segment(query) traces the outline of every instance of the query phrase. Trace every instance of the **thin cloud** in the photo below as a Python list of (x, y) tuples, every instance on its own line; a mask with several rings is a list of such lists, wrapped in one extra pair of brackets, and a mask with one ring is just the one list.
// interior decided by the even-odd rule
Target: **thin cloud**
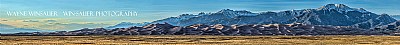
[(7, 21), (9, 20), (3, 19), (0, 21)]
[(37, 20), (24, 20), (21, 22), (40, 22)]
[(46, 22), (58, 22), (55, 20), (46, 20)]

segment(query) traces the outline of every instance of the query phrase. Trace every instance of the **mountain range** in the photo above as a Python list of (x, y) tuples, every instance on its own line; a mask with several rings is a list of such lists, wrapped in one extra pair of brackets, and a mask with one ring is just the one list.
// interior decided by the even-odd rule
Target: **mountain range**
[(374, 30), (364, 29), (345, 26), (334, 26), (314, 25), (309, 25), (300, 23), (282, 24), (264, 24), (258, 25), (260, 24), (239, 25), (224, 25), (220, 24), (212, 25), (196, 24), (188, 26), (182, 27), (184, 26), (174, 26), (170, 24), (166, 23), (162, 24), (150, 24), (142, 27), (138, 27), (134, 26), (135, 27), (109, 29), (111, 30), (109, 30), (104, 28), (97, 28), (91, 29), (87, 28), (78, 30), (70, 31), (66, 31), (46, 32), (25, 32), (10, 34), (0, 34), (0, 36), (64, 36), (75, 35), (79, 36), (86, 35), (234, 35), (285, 35), (298, 36), (307, 35), (399, 35), (400, 30), (396, 29), (391, 29), (385, 30), (387, 29)]
[(224, 9), (214, 13), (206, 13), (202, 12), (198, 14), (183, 14), (176, 17), (172, 17), (151, 22), (141, 23), (134, 23), (126, 24), (130, 22), (127, 22), (108, 27), (106, 28), (127, 28), (127, 26), (141, 26), (149, 24), (166, 23), (168, 23), (175, 26), (187, 26), (195, 24), (216, 25), (214, 24), (231, 25), (238, 24), (236, 25), (253, 24), (281, 24), (300, 23), (312, 25), (321, 25), (342, 26), (348, 26), (361, 28), (366, 29), (371, 29), (377, 27), (383, 26), (396, 21), (397, 20), (391, 17), (387, 14), (376, 14), (368, 11), (362, 8), (352, 8), (347, 6), (343, 4), (328, 4), (326, 5), (319, 7), (321, 8), (312, 9), (290, 10), (285, 11), (273, 12), (270, 11), (266, 12), (254, 13), (249, 11), (243, 10), (238, 10)]
[(0, 33), (7, 34), (8, 33), (12, 33), (25, 32), (52, 32), (48, 30), (41, 30), (31, 29), (21, 28), (17, 28), (13, 26), (2, 24), (0, 24)]

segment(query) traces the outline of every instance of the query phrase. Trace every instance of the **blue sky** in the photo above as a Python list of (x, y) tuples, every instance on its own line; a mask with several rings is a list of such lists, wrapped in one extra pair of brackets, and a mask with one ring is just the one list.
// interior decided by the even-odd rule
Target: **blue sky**
[[(97, 27), (101, 27), (108, 26), (116, 24), (120, 22), (147, 22), (165, 18), (175, 16), (186, 13), (192, 14), (196, 14), (200, 12), (216, 12), (222, 9), (244, 10), (248, 10), (252, 12), (274, 11), (278, 11), (298, 9), (313, 9), (318, 8), (324, 5), (333, 3), (340, 4), (344, 4), (351, 7), (356, 8), (363, 8), (371, 12), (379, 14), (386, 13), (392, 15), (400, 15), (400, 4), (400, 0), (309, 0), (305, 1), (295, 0), (0, 0), (0, 20), (10, 20), (6, 22), (0, 22), (0, 24), (4, 24), (13, 26), (21, 28), (30, 28), (39, 29), (42, 27), (54, 27), (61, 26), (56, 29), (44, 29), (47, 30), (66, 30), (75, 29), (79, 27), (83, 27), (87, 26), (88, 28)], [(8, 11), (92, 11), (95, 10), (130, 10), (138, 12), (138, 16), (112, 17), (114, 16), (105, 17), (107, 16), (78, 17), (51, 16), (36, 16), (32, 17), (22, 16), (6, 16), (5, 12)], [(21, 21), (25, 21), (27, 20), (36, 20), (41, 22), (18, 22)], [(58, 22), (42, 22), (47, 20), (55, 20)], [(64, 24), (62, 25), (50, 25), (54, 23), (59, 24)]]

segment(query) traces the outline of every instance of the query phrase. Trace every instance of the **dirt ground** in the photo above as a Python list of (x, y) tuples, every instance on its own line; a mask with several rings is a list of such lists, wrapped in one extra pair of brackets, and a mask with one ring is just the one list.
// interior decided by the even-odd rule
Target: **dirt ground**
[(0, 45), (91, 45), (95, 44), (98, 45), (118, 44), (139, 45), (152, 45), (156, 44), (169, 45), (222, 45), (220, 44), (229, 45), (250, 45), (271, 44), (280, 44), (287, 45), (285, 44), (292, 45), (324, 45), (333, 45), (342, 44), (347, 45), (370, 44), (387, 45), (385, 44), (394, 45), (400, 45), (400, 36), (210, 36), (188, 35), (165, 35), (161, 36), (157, 35), (148, 35), (146, 36), (0, 36)]

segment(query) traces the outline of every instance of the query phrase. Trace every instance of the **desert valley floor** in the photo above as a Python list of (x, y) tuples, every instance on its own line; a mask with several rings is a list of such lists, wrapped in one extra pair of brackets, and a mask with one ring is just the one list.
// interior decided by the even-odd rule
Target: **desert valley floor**
[(243, 45), (243, 44), (247, 45), (247, 44), (251, 45), (256, 44), (254, 45), (265, 44), (302, 44), (307, 45), (312, 44), (317, 45), (324, 44), (322, 45), (329, 44), (343, 44), (347, 45), (362, 44), (400, 44), (400, 36), (347, 36), (349, 35), (343, 36), (219, 36), (187, 35), (162, 35), (164, 36), (156, 35), (150, 35), (146, 36), (0, 36), (0, 45), (16, 45), (14, 44), (21, 45), (32, 45), (30, 44), (39, 45), (43, 45), (41, 44), (50, 45), (68, 45), (97, 44), (118, 44), (147, 45), (159, 44), (184, 45), (190, 44), (193, 45), (205, 45), (203, 44), (211, 45), (226, 44)]

